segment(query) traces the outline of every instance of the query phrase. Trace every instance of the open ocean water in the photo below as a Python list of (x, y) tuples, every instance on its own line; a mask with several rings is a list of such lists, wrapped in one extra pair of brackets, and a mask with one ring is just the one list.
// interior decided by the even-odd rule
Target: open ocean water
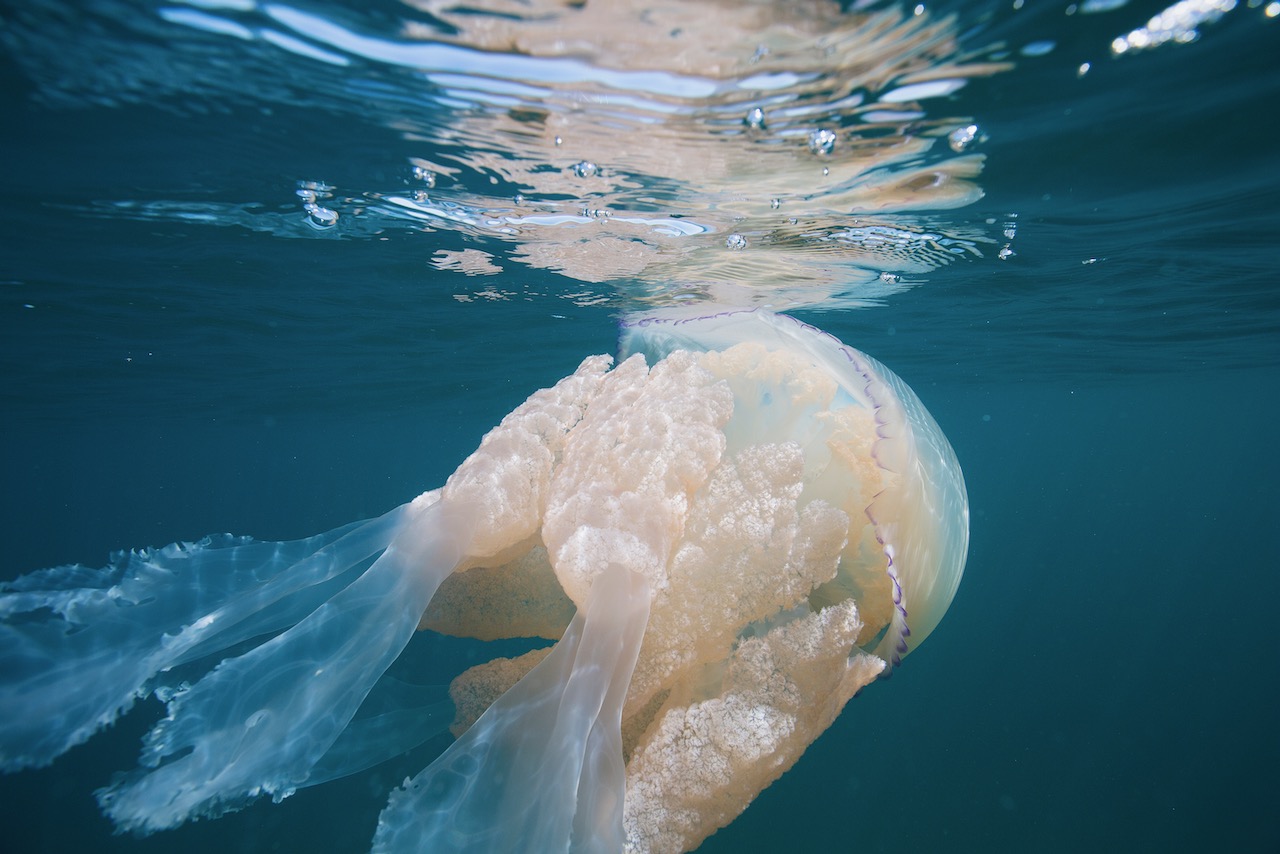
[[(885, 362), (915, 389), (951, 439), (965, 471), (973, 513), (968, 571), (946, 619), (893, 677), (864, 691), (794, 767), (701, 851), (1280, 851), (1280, 639), (1280, 455), (1280, 3), (954, 2), (902, 7), (901, 21), (927, 20), (935, 50), (899, 76), (853, 68), (861, 83), (780, 94), (758, 128), (733, 92), (684, 111), (693, 96), (652, 80), (509, 61), (525, 48), (428, 56), (417, 47), (479, 39), (443, 4), (105, 0), (25, 2), (0, 10), (0, 379), (3, 578), (61, 563), (104, 564), (108, 552), (228, 531), (272, 540), (301, 537), (382, 512), (443, 481), (489, 429), (530, 393), (572, 372), (584, 355), (615, 350), (618, 316), (650, 304), (724, 294), (788, 310)], [(387, 793), (448, 743), (444, 739), (357, 776), (147, 838), (114, 835), (91, 793), (137, 759), (138, 740), (162, 710), (154, 699), (48, 768), (0, 778), (0, 848), (14, 852), (366, 851)], [(633, 69), (624, 29), (575, 54), (588, 68)], [(409, 648), (443, 682), (462, 667), (421, 636)], [(746, 179), (731, 157), (770, 147), (780, 167)], [(757, 3), (707, 11), (753, 27)], [(634, 99), (608, 102), (617, 122), (592, 120), (604, 89)], [(865, 170), (840, 173), (842, 153), (866, 144)], [(853, 4), (847, 15), (898, 15), (895, 4)], [(826, 127), (839, 137), (830, 155), (809, 131)], [(890, 60), (914, 47), (870, 40)], [(1149, 22), (1162, 12), (1182, 15), (1167, 32)], [(920, 73), (955, 61), (982, 68)]]

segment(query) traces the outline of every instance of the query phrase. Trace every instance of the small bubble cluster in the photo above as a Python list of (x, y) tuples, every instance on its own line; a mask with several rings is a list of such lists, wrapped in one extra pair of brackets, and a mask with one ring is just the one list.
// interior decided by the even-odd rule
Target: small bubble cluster
[(413, 178), (423, 184), (428, 188), (434, 188), (436, 181), (436, 175), (430, 170), (420, 165), (413, 168)]
[(818, 129), (810, 132), (808, 136), (808, 147), (811, 152), (818, 155), (829, 155), (834, 149), (837, 139), (836, 135), (833, 131), (826, 129)]
[(330, 198), (332, 194), (332, 188), (322, 182), (300, 181), (296, 193), (303, 204), (303, 209), (307, 216), (306, 222), (316, 229), (325, 229), (335, 226), (339, 218), (338, 212), (322, 205), (319, 200)]
[(338, 212), (314, 203), (305, 203), (304, 210), (307, 214), (307, 222), (315, 228), (326, 229), (336, 225), (339, 217)]
[(743, 235), (739, 233), (733, 233), (728, 235), (725, 241), (726, 248), (733, 250), (741, 250), (747, 248), (748, 244), (747, 238)]
[(1002, 232), (1007, 242), (1004, 245), (997, 253), (997, 257), (1001, 260), (1007, 260), (1015, 256), (1016, 252), (1012, 248), (1012, 242), (1016, 236), (1017, 230), (1017, 213), (1010, 213), (1007, 220), (1003, 224)]
[(979, 137), (979, 129), (977, 125), (970, 124), (966, 126), (955, 129), (948, 135), (948, 143), (952, 150), (958, 153), (966, 150)]

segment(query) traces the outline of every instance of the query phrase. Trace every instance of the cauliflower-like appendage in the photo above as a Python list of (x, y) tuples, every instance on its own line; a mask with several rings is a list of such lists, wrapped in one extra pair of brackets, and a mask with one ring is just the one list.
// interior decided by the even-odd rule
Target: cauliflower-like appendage
[(668, 561), (683, 537), (690, 496), (700, 488), (720, 461), (726, 443), (722, 428), (734, 411), (730, 389), (701, 368), (698, 355), (680, 351), (648, 370), (641, 356), (629, 358), (607, 376), (599, 392), (566, 443), (563, 458), (553, 477), (542, 533), (556, 575), (566, 593), (581, 609), (592, 582), (612, 562), (647, 576), (652, 592), (666, 588)]
[(464, 548), (464, 567), (485, 561), (488, 565), (518, 556), (514, 553), (537, 533), (546, 509), (548, 489), (569, 432), (576, 426), (604, 383), (613, 360), (607, 356), (593, 356), (584, 360), (575, 373), (550, 388), (537, 391), (485, 436), (480, 445), (449, 478), (442, 491), (442, 500), (467, 509), (467, 515), (475, 527), (469, 545)]
[(849, 525), (848, 515), (820, 500), (800, 505), (805, 461), (800, 448), (791, 442), (753, 446), (721, 464), (691, 504), (683, 538), (669, 568), (669, 585), (655, 597), (643, 648), (631, 684), (627, 710), (634, 711), (664, 686), (695, 675), (698, 666), (724, 660), (739, 633), (748, 625), (768, 619), (803, 602), (815, 587), (833, 578)]
[(743, 640), (731, 658), (718, 696), (700, 700), (672, 695), (657, 714), (657, 721), (634, 751), (627, 767), (624, 823), (628, 853), (692, 851), (706, 837), (738, 816), (756, 795), (789, 769), (812, 741), (834, 721), (848, 700), (882, 671), (886, 662), (872, 655), (848, 655), (861, 628), (855, 603), (847, 601), (776, 627), (762, 637)]

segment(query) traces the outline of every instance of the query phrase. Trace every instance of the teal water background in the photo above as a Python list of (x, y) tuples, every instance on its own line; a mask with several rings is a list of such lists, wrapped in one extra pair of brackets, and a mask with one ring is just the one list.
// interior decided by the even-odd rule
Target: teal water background
[[(1280, 676), (1275, 610), (1280, 598), (1280, 308), (1277, 237), (1280, 220), (1280, 20), (1242, 2), (1195, 41), (1112, 60), (1105, 46), (1164, 7), (1135, 1), (1107, 14), (1065, 15), (1065, 3), (1025, 10), (956, 4), (967, 39), (1056, 46), (953, 96), (955, 113), (974, 116), (987, 135), (984, 198), (951, 218), (1015, 231), (1008, 260), (987, 255), (939, 269), (872, 308), (797, 314), (891, 366), (916, 390), (945, 430), (964, 466), (974, 516), (966, 579), (943, 624), (891, 679), (865, 690), (796, 765), (702, 851), (852, 850), (881, 851), (1279, 850)], [(372, 235), (315, 231), (304, 223), (294, 192), (300, 179), (354, 187), (394, 185), (415, 148), (376, 112), (305, 97), (334, 84), (295, 59), (296, 76), (271, 78), (290, 94), (267, 93), (254, 67), (211, 62), (208, 80), (244, 78), (239, 92), (184, 83), (145, 99), (88, 95), (70, 43), (60, 72), (9, 10), (0, 84), (5, 119), (0, 135), (0, 372), (3, 577), (71, 561), (100, 564), (110, 549), (162, 544), (224, 530), (272, 540), (303, 536), (380, 512), (442, 482), (492, 425), (533, 391), (571, 372), (584, 355), (613, 350), (620, 300), (585, 306), (564, 297), (582, 286), (548, 271), (515, 268), (499, 281), (507, 300), (471, 299), (478, 281), (428, 264), (433, 252), (475, 245), (456, 233), (390, 227)], [(387, 792), (424, 764), (421, 755), (286, 799), (144, 839), (113, 835), (91, 792), (135, 761), (138, 740), (160, 710), (153, 701), (46, 770), (0, 778), (0, 829), (6, 851), (365, 851)], [(106, 202), (177, 199), (209, 202), (211, 217), (102, 215)], [(89, 20), (96, 35), (149, 51), (155, 37)], [(409, 653), (429, 660), (432, 640), (420, 638)], [(375, 22), (395, 9), (389, 4), (362, 13)]]

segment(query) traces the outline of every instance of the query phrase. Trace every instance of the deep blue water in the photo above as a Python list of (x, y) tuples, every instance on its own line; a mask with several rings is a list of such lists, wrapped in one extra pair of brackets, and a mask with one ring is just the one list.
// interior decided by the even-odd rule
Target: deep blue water
[[(887, 363), (914, 387), (947, 433), (964, 467), (973, 511), (971, 556), (957, 599), (940, 627), (891, 679), (865, 690), (790, 772), (702, 851), (847, 850), (882, 851), (1279, 850), (1280, 683), (1273, 606), (1280, 598), (1280, 461), (1274, 452), (1280, 408), (1280, 122), (1280, 19), (1244, 2), (1201, 30), (1198, 40), (1112, 58), (1107, 45), (1160, 12), (1165, 3), (1131, 2), (1111, 12), (1067, 14), (1067, 4), (953, 4), (962, 45), (977, 52), (1003, 41), (1013, 70), (972, 81), (929, 115), (971, 117), (984, 131), (980, 201), (920, 215), (919, 225), (984, 237), (981, 255), (906, 275), (914, 286), (878, 296), (866, 307), (806, 305), (795, 313)], [(444, 107), (371, 64), (341, 67), (163, 22), (155, 5), (93, 2), (69, 10), (37, 3), (2, 11), (0, 240), (0, 469), (7, 548), (2, 577), (67, 562), (102, 563), (108, 551), (232, 531), (270, 540), (299, 537), (381, 512), (443, 481), (489, 428), (533, 391), (571, 372), (583, 356), (614, 349), (618, 314), (636, 306), (637, 282), (588, 282), (513, 261), (510, 247), (482, 235), (378, 214), (376, 200), (407, 187), (407, 162), (430, 151), (402, 122), (447, 125)], [(439, 741), (397, 764), (150, 838), (114, 836), (91, 793), (136, 760), (137, 741), (160, 710), (153, 701), (45, 770), (0, 778), (3, 848), (13, 851), (364, 851), (389, 790), (423, 766)], [(410, 9), (383, 2), (372, 8), (306, 7), (358, 30), (390, 35)], [(323, 231), (307, 225), (296, 190), (307, 180), (337, 187), (339, 225)], [(470, 277), (429, 263), (438, 250), (484, 249), (505, 268), (499, 277)], [(458, 177), (468, 193), (484, 192), (485, 172)], [(431, 660), (433, 640), (421, 637), (410, 653)], [(1029, 56), (1021, 48), (1047, 40), (1051, 51)]]

